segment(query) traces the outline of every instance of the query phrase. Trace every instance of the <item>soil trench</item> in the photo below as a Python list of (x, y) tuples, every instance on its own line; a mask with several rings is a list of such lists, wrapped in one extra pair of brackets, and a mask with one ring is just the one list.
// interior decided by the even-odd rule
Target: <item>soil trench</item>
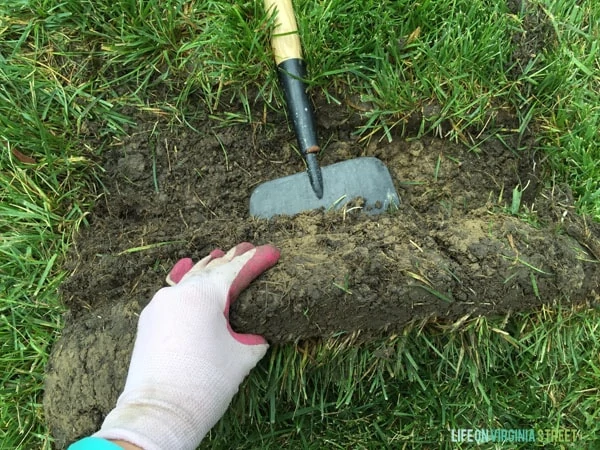
[(596, 299), (600, 276), (599, 226), (576, 214), (569, 191), (559, 186), (544, 188), (540, 182), (542, 165), (533, 153), (518, 154), (492, 138), (474, 150), (436, 138), (358, 141), (352, 134), (352, 119), (322, 113), (320, 132), (325, 149), (320, 161), (325, 165), (360, 156), (377, 156), (388, 166), (402, 202), (399, 209), (372, 218), (351, 207), (335, 212), (313, 211), (293, 217), (278, 217), (268, 221), (248, 218), (248, 202), (252, 188), (262, 182), (304, 170), (293, 148), (295, 138), (281, 118), (225, 128), (209, 121), (195, 125), (197, 132), (186, 129), (172, 131), (154, 123), (141, 123), (136, 132), (105, 153), (103, 182), (106, 191), (78, 236), (67, 266), (71, 274), (61, 290), (70, 312), (62, 338), (56, 344), (48, 366), (44, 404), (48, 421), (59, 447), (81, 435), (95, 431), (116, 400), (124, 382), (128, 357), (133, 343), (137, 314), (163, 284), (166, 274), (177, 259), (188, 256), (197, 260), (217, 247), (227, 249), (244, 240), (257, 244), (271, 243), (281, 250), (281, 261), (252, 284), (232, 307), (231, 318), (235, 331), (262, 334), (272, 343), (359, 332), (366, 338), (400, 330), (410, 321), (434, 319), (452, 322), (469, 315), (499, 315), (538, 308), (547, 302), (580, 303)]

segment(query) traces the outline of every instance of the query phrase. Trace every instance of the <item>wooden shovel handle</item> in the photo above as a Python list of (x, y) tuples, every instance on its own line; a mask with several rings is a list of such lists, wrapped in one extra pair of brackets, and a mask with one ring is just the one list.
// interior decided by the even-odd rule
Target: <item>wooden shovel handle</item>
[(302, 59), (302, 53), (301, 45), (297, 25), (291, 0), (264, 0), (264, 5), (265, 9), (269, 15), (275, 14), (275, 25), (271, 43), (276, 63), (279, 67), (280, 63), (289, 59)]

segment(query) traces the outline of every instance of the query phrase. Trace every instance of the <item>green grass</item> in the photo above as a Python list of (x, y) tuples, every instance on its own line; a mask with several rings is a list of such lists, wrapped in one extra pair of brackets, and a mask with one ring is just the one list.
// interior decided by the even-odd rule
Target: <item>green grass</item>
[[(556, 168), (575, 190), (583, 209), (598, 218), (600, 217), (600, 167), (598, 163), (600, 159), (600, 140), (598, 136), (600, 125), (600, 30), (594, 26), (600, 19), (600, 7), (586, 3), (577, 5), (562, 1), (548, 11), (550, 17), (559, 37), (559, 45), (551, 56), (553, 63), (551, 67), (552, 75), (547, 74), (541, 81), (541, 89), (551, 109), (545, 121), (543, 147), (554, 159)], [(544, 83), (548, 79), (553, 79), (552, 83)], [(582, 26), (574, 27), (574, 22)]]
[[(280, 111), (281, 98), (269, 49), (269, 18), (264, 15), (261, 2), (233, 2), (166, 0), (0, 0), (0, 273), (0, 440), (3, 448), (50, 448), (40, 406), (45, 361), (62, 325), (57, 287), (65, 276), (59, 266), (77, 228), (83, 224), (96, 188), (94, 159), (139, 111), (167, 117), (180, 127), (202, 109), (225, 124), (252, 121), (252, 106), (265, 104)], [(507, 319), (506, 323), (475, 319), (449, 330), (437, 324), (414, 328), (372, 344), (357, 346), (348, 338), (274, 349), (248, 380), (224, 420), (212, 432), (206, 445), (218, 448), (382, 448), (458, 448), (449, 439), (450, 428), (577, 428), (584, 440), (572, 448), (593, 448), (600, 431), (598, 416), (600, 315), (594, 308), (574, 311), (557, 309)], [(503, 2), (454, 0), (381, 2), (370, 0), (315, 2), (295, 1), (313, 92), (332, 102), (364, 102), (364, 136), (397, 127), (406, 130), (407, 117), (420, 118), (418, 134), (434, 133), (475, 146), (488, 136), (536, 133), (536, 146), (552, 160), (555, 181), (571, 184), (581, 210), (600, 220), (600, 110), (599, 3), (592, 0), (529, 1), (530, 10), (554, 32), (519, 68), (512, 36), (532, 22), (524, 12), (511, 14)], [(500, 118), (508, 112), (519, 120), (509, 128)]]
[[(593, 448), (600, 401), (596, 382), (599, 374), (597, 347), (598, 323), (586, 312), (561, 309), (508, 319), (501, 330), (485, 319), (470, 320), (458, 330), (440, 326), (414, 327), (402, 334), (367, 345), (355, 346), (350, 338), (315, 345), (298, 345), (293, 353), (286, 348), (275, 349), (268, 363), (262, 364), (243, 389), (247, 392), (260, 392), (262, 396), (240, 396), (226, 417), (213, 431), (206, 448), (235, 448), (241, 442), (248, 442), (248, 448), (322, 448), (325, 441), (332, 448), (393, 448), (419, 445), (425, 448), (458, 448), (450, 442), (450, 428), (530, 428), (541, 429), (576, 428), (580, 431), (578, 448)], [(247, 417), (242, 416), (238, 411), (251, 411)]]
[[(62, 108), (61, 100), (54, 83), (38, 78), (38, 74), (25, 59), (16, 58), (6, 59), (0, 60), (0, 186), (0, 230), (2, 234), (0, 245), (0, 347), (0, 408), (2, 425), (0, 433), (0, 440), (8, 444), (5, 448), (17, 448), (22, 441), (25, 449), (31, 440), (47, 440), (39, 405), (43, 382), (43, 370), (51, 346), (61, 328), (61, 306), (55, 293), (64, 275), (60, 270), (59, 263), (66, 250), (69, 238), (83, 218), (86, 206), (79, 203), (84, 200), (79, 191), (85, 184), (82, 177), (86, 163), (84, 156), (72, 156), (71, 142), (65, 139), (63, 129), (70, 123), (58, 114)], [(35, 160), (34, 164), (21, 163), (16, 155), (24, 155)], [(44, 112), (53, 111), (44, 118)]]

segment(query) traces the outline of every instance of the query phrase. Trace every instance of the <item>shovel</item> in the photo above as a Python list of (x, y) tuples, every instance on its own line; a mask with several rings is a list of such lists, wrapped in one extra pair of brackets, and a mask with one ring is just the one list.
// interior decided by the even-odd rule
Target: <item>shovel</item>
[(372, 214), (377, 214), (399, 205), (400, 201), (389, 172), (381, 160), (373, 157), (361, 157), (337, 163), (320, 168), (317, 158), (319, 150), (313, 109), (306, 92), (306, 67), (302, 55), (301, 45), (291, 0), (264, 0), (265, 9), (270, 14), (274, 14), (274, 33), (272, 39), (272, 46), (281, 84), (300, 150), (306, 163), (308, 171), (262, 183), (253, 190), (250, 200), (250, 214), (255, 217), (270, 218), (276, 215), (292, 215), (305, 211), (322, 208), (329, 209), (340, 209), (356, 198), (361, 198), (363, 211)]

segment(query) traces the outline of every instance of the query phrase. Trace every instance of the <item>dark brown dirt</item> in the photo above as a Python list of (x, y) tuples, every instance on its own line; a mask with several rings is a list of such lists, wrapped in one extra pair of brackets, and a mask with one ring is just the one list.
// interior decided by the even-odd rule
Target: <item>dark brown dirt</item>
[(102, 306), (78, 320), (69, 322), (60, 339), (55, 345), (46, 370), (44, 405), (45, 415), (57, 448), (64, 448), (78, 438), (97, 431), (107, 413), (113, 408), (120, 393), (123, 389), (135, 336), (138, 309), (136, 304), (126, 304), (122, 303)]

